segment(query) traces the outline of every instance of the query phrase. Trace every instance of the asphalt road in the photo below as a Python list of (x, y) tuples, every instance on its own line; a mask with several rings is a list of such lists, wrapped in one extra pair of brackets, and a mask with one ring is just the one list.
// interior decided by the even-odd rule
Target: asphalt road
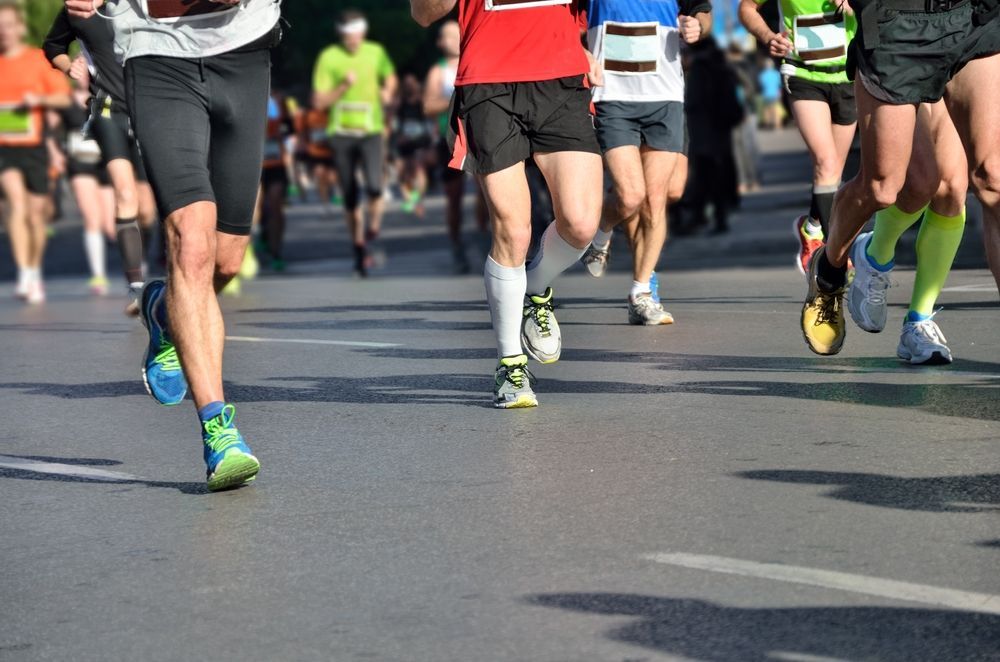
[[(805, 185), (772, 180), (763, 193), (748, 198), (730, 237), (679, 239), (668, 248), (661, 293), (678, 323), (657, 329), (627, 327), (624, 303), (630, 279), (619, 269), (598, 281), (577, 270), (556, 283), (566, 350), (560, 363), (538, 368), (540, 409), (501, 412), (489, 408), (494, 349), (479, 277), (451, 277), (437, 211), (420, 223), (394, 213), (386, 237), (388, 267), (367, 282), (352, 280), (342, 254), (312, 254), (318, 242), (342, 237), (339, 217), (324, 219), (306, 206), (293, 215), (291, 273), (246, 283), (242, 297), (226, 300), (228, 396), (237, 404), (239, 425), (264, 465), (255, 486), (221, 494), (206, 494), (195, 415), (190, 405), (161, 409), (144, 392), (138, 373), (144, 333), (120, 314), (120, 299), (90, 300), (73, 268), (49, 282), (50, 303), (29, 309), (4, 296), (0, 306), (0, 660), (662, 660), (999, 660), (1000, 640), (1000, 338), (996, 288), (985, 269), (955, 271), (938, 318), (957, 358), (950, 368), (911, 369), (893, 357), (913, 271), (898, 269), (888, 331), (874, 336), (851, 326), (843, 354), (825, 359), (809, 354), (796, 327), (804, 283), (791, 267), (788, 227)], [(60, 237), (50, 260), (71, 266), (78, 244)], [(795, 158), (773, 153), (767, 164), (794, 172)], [(974, 261), (981, 250), (974, 237), (962, 249)]]

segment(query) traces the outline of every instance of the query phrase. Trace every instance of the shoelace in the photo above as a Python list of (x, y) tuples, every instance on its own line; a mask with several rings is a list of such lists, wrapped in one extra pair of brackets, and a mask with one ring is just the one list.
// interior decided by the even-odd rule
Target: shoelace
[(886, 300), (886, 290), (892, 286), (891, 278), (888, 274), (876, 272), (871, 275), (868, 284), (865, 296), (866, 302), (878, 305), (884, 304)]
[(214, 452), (218, 453), (238, 443), (240, 439), (237, 429), (232, 425), (235, 417), (235, 407), (231, 405), (225, 405), (221, 413), (214, 418), (203, 423), (205, 442)]
[(633, 301), (633, 305), (641, 311), (639, 312), (647, 312), (654, 311), (658, 312), (663, 310), (662, 305), (655, 302), (651, 296), (639, 296)]
[(912, 323), (913, 333), (918, 336), (923, 340), (942, 345), (947, 344), (947, 341), (936, 322), (933, 321), (933, 317), (938, 313), (935, 312), (930, 318), (918, 322)]
[(163, 371), (174, 372), (181, 370), (180, 362), (174, 345), (162, 339), (160, 345), (160, 350), (156, 355), (154, 360), (160, 366)]
[(554, 310), (552, 298), (542, 304), (538, 304), (533, 301), (528, 308), (528, 313), (540, 329), (543, 336), (547, 338), (550, 334), (550, 316)]
[(519, 389), (523, 387), (526, 379), (530, 385), (534, 381), (534, 377), (530, 371), (524, 366), (506, 366), (504, 378), (507, 382), (511, 383), (514, 387)]
[(821, 293), (814, 301), (813, 305), (819, 308), (815, 323), (818, 326), (836, 321), (838, 317), (838, 312), (840, 304), (840, 299), (835, 293), (827, 294)]

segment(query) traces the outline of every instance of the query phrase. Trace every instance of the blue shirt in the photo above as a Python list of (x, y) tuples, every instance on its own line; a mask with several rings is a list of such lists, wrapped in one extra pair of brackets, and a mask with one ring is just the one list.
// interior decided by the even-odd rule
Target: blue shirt
[(759, 81), (762, 97), (767, 101), (776, 101), (781, 97), (782, 79), (780, 72), (776, 69), (764, 69), (759, 75)]

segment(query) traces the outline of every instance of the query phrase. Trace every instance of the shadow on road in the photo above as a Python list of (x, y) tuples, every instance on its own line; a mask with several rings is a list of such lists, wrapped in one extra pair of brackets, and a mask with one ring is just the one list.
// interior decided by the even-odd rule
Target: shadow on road
[[(19, 468), (0, 467), (0, 479), (10, 478), (24, 480), (69, 483), (84, 483), (110, 485), (134, 485), (155, 488), (174, 489), (186, 495), (209, 495), (206, 482), (179, 482), (157, 481), (140, 479), (130, 480), (48, 473)], [(39, 456), (4, 455), (30, 461), (84, 467), (106, 467), (122, 465), (120, 461), (106, 459), (86, 458), (67, 458)]]
[(863, 607), (734, 608), (700, 600), (667, 598), (633, 594), (595, 593), (536, 594), (527, 598), (529, 604), (592, 614), (636, 617), (638, 621), (607, 631), (606, 636), (612, 640), (687, 658), (706, 660), (737, 660), (752, 662), (769, 660), (870, 659), (905, 662), (916, 660), (996, 660), (1000, 649), (1000, 616), (934, 609)]
[[(1000, 507), (1000, 474), (989, 474), (912, 478), (876, 474), (831, 472), (804, 470), (755, 470), (734, 474), (742, 478), (798, 484), (829, 485), (837, 487), (824, 495), (831, 498), (874, 506), (929, 512), (969, 513), (997, 512)], [(992, 541), (996, 546), (1000, 546), (1000, 541)]]

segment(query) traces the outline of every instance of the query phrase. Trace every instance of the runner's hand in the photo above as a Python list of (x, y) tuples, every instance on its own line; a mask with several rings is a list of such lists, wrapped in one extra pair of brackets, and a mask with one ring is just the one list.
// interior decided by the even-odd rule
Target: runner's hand
[(770, 54), (775, 57), (784, 57), (793, 51), (793, 44), (787, 37), (787, 32), (784, 33), (775, 34), (773, 38), (768, 42), (768, 46)]
[(38, 95), (33, 93), (26, 93), (22, 98), (22, 107), (29, 109), (33, 109), (41, 107), (42, 98)]
[(104, 5), (104, 0), (65, 0), (65, 5), (69, 14), (75, 17), (85, 19), (93, 16), (100, 7)]
[(71, 64), (69, 72), (69, 77), (75, 81), (82, 82), (89, 78), (89, 69), (86, 59), (82, 57), (77, 57)]
[(584, 49), (590, 67), (587, 76), (590, 86), (595, 87), (600, 87), (604, 85), (604, 72), (602, 63), (594, 57), (590, 50)]
[(695, 43), (701, 39), (702, 35), (702, 29), (700, 21), (694, 17), (683, 15), (678, 15), (678, 27), (682, 40), (686, 43)]

